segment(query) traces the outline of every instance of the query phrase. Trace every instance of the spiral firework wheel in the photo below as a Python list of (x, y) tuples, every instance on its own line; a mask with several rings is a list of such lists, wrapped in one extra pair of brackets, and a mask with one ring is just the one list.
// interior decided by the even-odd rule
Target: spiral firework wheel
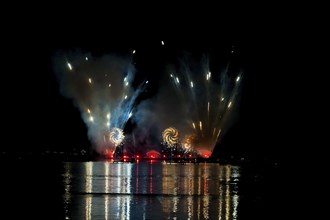
[(112, 128), (109, 135), (109, 139), (112, 144), (117, 147), (118, 146), (121, 144), (124, 139), (125, 135), (124, 137), (123, 129), (122, 131), (120, 128)]
[(167, 145), (171, 147), (172, 146), (173, 146), (178, 143), (179, 137), (179, 133), (177, 129), (173, 127), (168, 127), (170, 128), (165, 129), (162, 134), (163, 140)]

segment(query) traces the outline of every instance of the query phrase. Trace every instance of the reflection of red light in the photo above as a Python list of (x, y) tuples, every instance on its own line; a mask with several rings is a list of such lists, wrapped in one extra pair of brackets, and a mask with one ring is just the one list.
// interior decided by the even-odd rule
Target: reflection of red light
[(164, 159), (166, 156), (167, 155), (163, 155)]
[(190, 153), (189, 157), (191, 158), (192, 156)]
[(212, 152), (208, 150), (199, 150), (199, 154), (204, 158), (209, 158), (211, 156)]
[(178, 155), (178, 157), (181, 157), (181, 155)]
[(136, 158), (140, 158), (140, 156), (138, 155), (136, 155)]
[(126, 155), (124, 155), (123, 158), (125, 159), (130, 158)]

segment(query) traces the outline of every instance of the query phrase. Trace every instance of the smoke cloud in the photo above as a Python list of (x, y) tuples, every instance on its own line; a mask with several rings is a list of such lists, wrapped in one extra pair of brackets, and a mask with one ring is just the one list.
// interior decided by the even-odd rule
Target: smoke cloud
[[(242, 73), (233, 73), (228, 66), (217, 72), (211, 72), (208, 59), (204, 57), (198, 61), (186, 57), (178, 61), (178, 63), (168, 67), (164, 79), (162, 79), (158, 95), (152, 99), (144, 101), (138, 106), (137, 111), (133, 118), (138, 125), (136, 129), (142, 135), (147, 135), (139, 138), (150, 139), (150, 135), (156, 137), (151, 145), (159, 145), (162, 140), (162, 132), (171, 126), (179, 131), (179, 140), (178, 145), (188, 152), (196, 152), (202, 156), (208, 157), (212, 152), (216, 144), (231, 124), (235, 116), (240, 84), (242, 77)], [(171, 147), (171, 143), (167, 143)], [(146, 131), (141, 133), (141, 130)]]
[(72, 99), (75, 106), (77, 106), (81, 113), (81, 117), (88, 127), (88, 136), (95, 149), (100, 153), (107, 149), (114, 151), (116, 147), (123, 143), (124, 137), (123, 130), (127, 122), (132, 115), (134, 103), (143, 86), (138, 87), (135, 91), (132, 86), (132, 82), (134, 78), (135, 69), (131, 61), (131, 57), (126, 57), (114, 55), (106, 55), (99, 57), (94, 57), (89, 54), (78, 52), (72, 52), (66, 53), (60, 52), (53, 58), (55, 70), (60, 86), (61, 93), (66, 97)]

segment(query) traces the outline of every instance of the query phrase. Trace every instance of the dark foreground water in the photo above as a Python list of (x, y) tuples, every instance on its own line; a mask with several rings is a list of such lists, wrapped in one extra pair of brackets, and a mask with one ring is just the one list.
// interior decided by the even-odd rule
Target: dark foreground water
[(172, 164), (156, 162), (132, 163), (86, 162), (56, 162), (26, 163), (21, 161), (3, 164), (4, 176), (3, 180), (4, 184), (2, 200), (6, 203), (2, 207), (3, 213), (8, 213), (8, 219), (26, 218), (33, 219), (221, 219), (225, 220), (232, 219), (249, 219), (254, 218), (267, 219), (276, 216), (275, 209), (266, 203), (276, 200), (276, 190), (267, 178), (267, 173), (260, 170), (256, 173), (254, 168), (245, 168), (244, 166), (222, 165), (216, 163)]

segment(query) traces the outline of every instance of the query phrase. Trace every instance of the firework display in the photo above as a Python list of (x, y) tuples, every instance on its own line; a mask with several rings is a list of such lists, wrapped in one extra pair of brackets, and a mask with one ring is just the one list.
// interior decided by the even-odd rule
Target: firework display
[[(210, 70), (208, 61), (204, 59), (198, 63), (196, 62), (182, 62), (175, 67), (171, 68), (168, 75), (169, 85), (165, 85), (166, 89), (166, 95), (163, 95), (159, 102), (167, 103), (175, 103), (175, 112), (170, 113), (171, 109), (166, 109), (167, 117), (172, 118), (170, 126), (178, 128), (174, 134), (174, 129), (164, 129), (163, 136), (164, 143), (170, 146), (177, 144), (186, 152), (196, 151), (201, 157), (209, 157), (220, 138), (222, 133), (230, 126), (231, 119), (235, 114), (235, 105), (238, 98), (240, 83), (242, 76), (242, 72), (234, 73), (228, 68), (214, 74)], [(164, 114), (163, 110), (167, 107), (158, 102), (157, 106), (162, 106), (157, 114)], [(170, 138), (170, 134), (175, 137), (175, 141)], [(168, 93), (170, 89), (173, 93)]]
[[(214, 148), (230, 126), (236, 113), (241, 81), (243, 76), (242, 72), (236, 69), (231, 69), (229, 64), (218, 68), (211, 68), (209, 59), (202, 56), (195, 58), (179, 57), (179, 61), (168, 64), (159, 78), (161, 79), (157, 93), (154, 93), (152, 98), (148, 98), (136, 104), (137, 97), (152, 83), (151, 79), (134, 84), (135, 69), (133, 56), (138, 52), (133, 48), (127, 56), (107, 55), (95, 57), (88, 53), (70, 53), (60, 54), (55, 58), (57, 76), (59, 81), (61, 91), (63, 95), (73, 100), (75, 106), (80, 110), (82, 118), (87, 126), (89, 138), (95, 150), (100, 153), (105, 151), (113, 153), (129, 139), (127, 146), (131, 146), (131, 152), (144, 152), (136, 148), (152, 150), (162, 150), (157, 146), (161, 145), (171, 149), (170, 156), (173, 152), (187, 156), (192, 154), (207, 158), (212, 154)], [(125, 127), (130, 118), (135, 125), (130, 134), (124, 134)], [(168, 45), (161, 41), (162, 49)]]
[(104, 151), (105, 149), (114, 151), (116, 147), (123, 143), (125, 137), (123, 131), (127, 122), (131, 118), (135, 100), (143, 88), (146, 83), (143, 83), (135, 89), (131, 86), (134, 78), (135, 69), (131, 61), (131, 57), (121, 57), (113, 55), (109, 55), (100, 57), (94, 57), (89, 54), (79, 53), (69, 53), (57, 56), (55, 61), (57, 65), (57, 74), (60, 84), (60, 88), (63, 95), (72, 99), (74, 103), (80, 110), (82, 117), (88, 128), (88, 134), (91, 141), (97, 151), (100, 152)]

